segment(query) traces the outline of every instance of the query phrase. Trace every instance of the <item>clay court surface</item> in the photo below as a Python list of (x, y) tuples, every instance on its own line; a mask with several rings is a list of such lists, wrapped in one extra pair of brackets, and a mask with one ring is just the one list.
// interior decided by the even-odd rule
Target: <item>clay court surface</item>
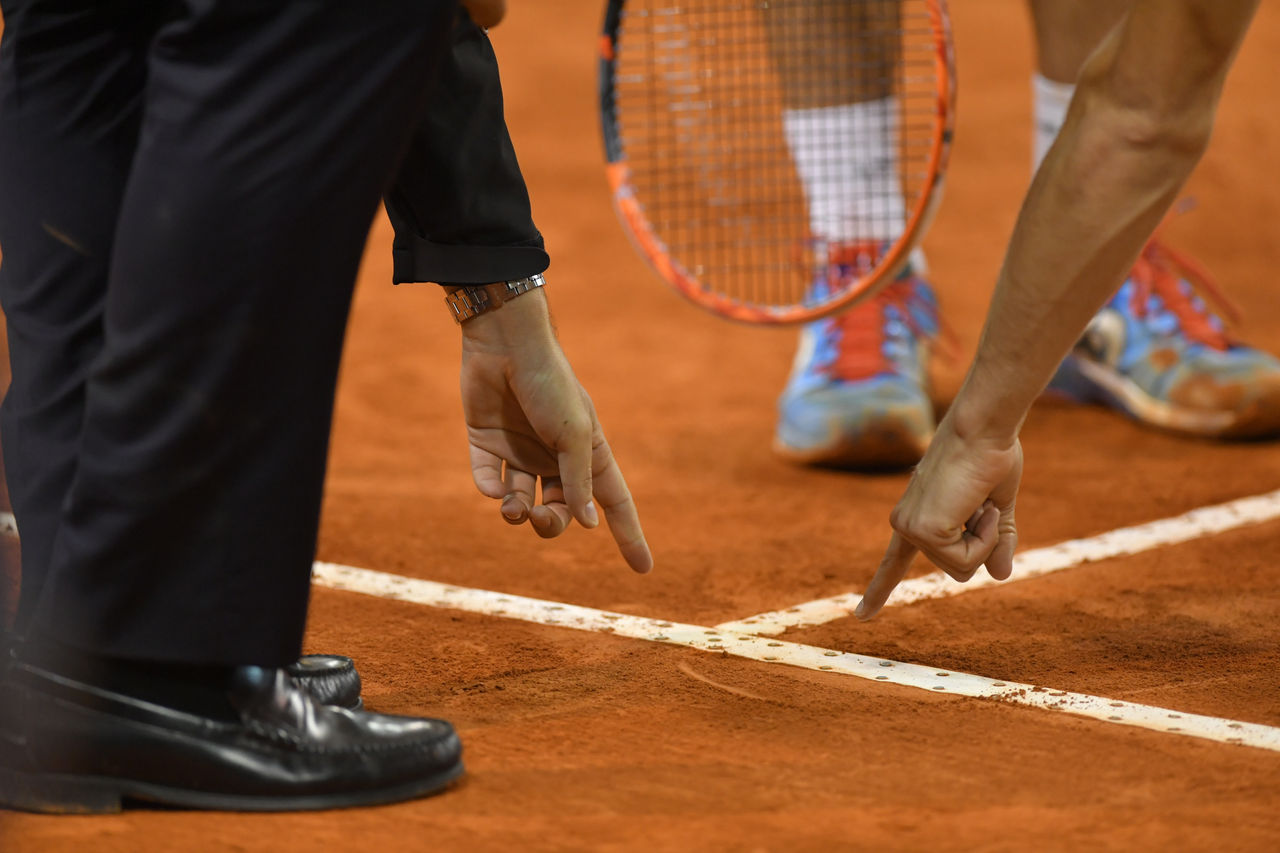
[[(1280, 850), (1280, 752), (964, 696), (635, 638), (316, 587), (306, 647), (355, 657), (374, 710), (445, 716), (461, 729), (469, 773), (456, 789), (427, 801), (350, 812), (253, 816), (136, 810), (118, 817), (66, 818), (0, 813), (3, 851), (362, 850)], [(907, 477), (794, 469), (770, 455), (774, 402), (789, 367), (795, 332), (741, 327), (708, 316), (669, 293), (632, 250), (611, 212), (598, 136), (593, 63), (600, 4), (574, 0), (519, 3), (493, 36), (504, 68), (509, 121), (553, 260), (548, 289), (566, 351), (595, 402), (639, 505), (658, 566), (649, 577), (629, 573), (605, 532), (575, 530), (553, 543), (508, 525), (471, 484), (457, 393), (458, 336), (433, 286), (391, 287), (388, 224), (375, 224), (349, 330), (318, 559), (347, 566), (703, 627), (862, 590), (888, 540), (887, 516)], [(1270, 727), (1280, 727), (1280, 519), (1031, 578), (887, 609), (870, 625), (848, 618), (787, 630), (777, 640)], [(1023, 548), (1037, 549), (1280, 489), (1280, 445), (1217, 445), (1154, 434), (1105, 411), (1041, 403), (1023, 433), (1028, 462), (1019, 510)], [(1030, 36), (1023, 5), (1013, 0), (959, 0), (953, 9), (960, 71), (959, 130), (945, 202), (925, 245), (947, 319), (962, 341), (959, 359), (937, 363), (937, 401), (945, 406), (966, 367), (1028, 173)], [(1169, 225), (1169, 238), (1211, 266), (1245, 316), (1244, 339), (1280, 349), (1280, 175), (1279, 8), (1264, 4), (1228, 87), (1214, 143), (1188, 189), (1200, 208)]]

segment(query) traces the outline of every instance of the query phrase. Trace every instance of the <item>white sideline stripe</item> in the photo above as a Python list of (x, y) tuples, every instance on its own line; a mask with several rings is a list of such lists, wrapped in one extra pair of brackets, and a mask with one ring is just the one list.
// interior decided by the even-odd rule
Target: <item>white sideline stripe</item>
[(329, 563), (315, 563), (312, 580), (320, 586), (431, 606), (680, 646), (753, 660), (827, 671), (929, 691), (978, 698), (985, 698), (1063, 712), (1108, 722), (1280, 752), (1280, 728), (1194, 714), (962, 673), (769, 639), (752, 634), (672, 622), (477, 589), (466, 588)]
[(17, 537), (17, 529), (15, 516), (11, 513), (5, 512), (0, 512), (0, 535)]
[[(905, 581), (898, 586), (885, 605), (903, 605), (923, 600), (947, 597), (982, 588), (1038, 577), (1091, 562), (1138, 553), (1280, 518), (1280, 490), (1272, 492), (1196, 509), (1181, 515), (1135, 526), (1121, 528), (1093, 537), (1071, 540), (1049, 547), (1025, 551), (1015, 557), (1013, 577), (1005, 582), (994, 581), (984, 571), (962, 585), (940, 571)], [(851, 616), (862, 596), (855, 592), (807, 602), (782, 610), (769, 612), (717, 625), (722, 630), (776, 636), (791, 628), (811, 627)]]

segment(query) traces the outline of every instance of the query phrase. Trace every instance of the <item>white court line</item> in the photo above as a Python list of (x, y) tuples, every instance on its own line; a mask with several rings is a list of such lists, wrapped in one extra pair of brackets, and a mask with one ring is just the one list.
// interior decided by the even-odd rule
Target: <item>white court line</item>
[(1280, 728), (1199, 715), (1026, 684), (994, 680), (985, 677), (769, 639), (752, 634), (653, 619), (477, 589), (473, 589), (317, 561), (313, 570), (313, 582), (320, 586), (431, 606), (680, 646), (754, 660), (826, 671), (930, 691), (1031, 706), (1109, 722), (1280, 752)]
[[(1049, 547), (1024, 551), (1015, 556), (1013, 577), (1008, 581), (994, 581), (984, 571), (962, 585), (940, 571), (902, 582), (885, 605), (903, 605), (923, 600), (947, 597), (976, 589), (1038, 577), (1091, 562), (1134, 554), (1280, 518), (1280, 490), (1270, 493), (1234, 500), (1223, 504), (1196, 509), (1181, 515), (1145, 524), (1117, 529), (1094, 537), (1071, 540)], [(776, 636), (791, 628), (811, 627), (851, 616), (862, 597), (857, 593), (847, 593), (716, 625), (721, 630)]]
[[(313, 578), (318, 585), (376, 596), (542, 624), (606, 633), (731, 655), (747, 659), (832, 672), (914, 688), (1055, 710), (1104, 721), (1280, 752), (1280, 728), (1194, 714), (1026, 684), (998, 681), (980, 676), (768, 639), (749, 632), (682, 624), (481, 590), (471, 589), (326, 563), (315, 563)], [(1258, 504), (1280, 504), (1280, 492), (1195, 511), (1176, 518), (1023, 554), (1023, 560), (1032, 555), (1049, 554), (1077, 543), (1098, 548), (1096, 559), (1140, 551), (1157, 545), (1111, 551), (1098, 544), (1101, 540), (1177, 522), (1197, 529), (1166, 537), (1157, 544), (1169, 544), (1275, 517), (1278, 513), (1258, 517)], [(0, 534), (17, 536), (13, 514), (0, 513)], [(1038, 568), (1034, 565), (1023, 571), (1042, 574), (1069, 566)], [(1044, 556), (1045, 566), (1053, 566), (1051, 558)], [(937, 595), (919, 595), (911, 601)]]

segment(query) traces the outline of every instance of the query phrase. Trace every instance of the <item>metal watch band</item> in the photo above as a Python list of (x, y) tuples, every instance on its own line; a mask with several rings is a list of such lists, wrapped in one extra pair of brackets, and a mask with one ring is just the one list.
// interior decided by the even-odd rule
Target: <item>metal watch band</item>
[(445, 296), (445, 301), (452, 317), (458, 325), (476, 316), (498, 308), (515, 297), (544, 286), (545, 280), (543, 274), (536, 274), (528, 277), (499, 283), (495, 285), (473, 285), (460, 287)]

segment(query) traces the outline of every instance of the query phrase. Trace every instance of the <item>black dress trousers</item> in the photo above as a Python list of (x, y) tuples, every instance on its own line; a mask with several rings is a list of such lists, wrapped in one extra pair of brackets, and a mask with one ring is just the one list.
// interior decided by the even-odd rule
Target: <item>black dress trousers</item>
[(10, 491), (23, 541), (21, 627), (108, 656), (214, 664), (285, 665), (299, 655), (313, 558), (335, 382), (351, 289), (377, 198), (387, 190), (434, 89), (433, 74), (448, 47), (456, 0), (0, 0), (5, 20), (0, 59), (0, 297), (8, 325), (13, 379), (0, 418)]

